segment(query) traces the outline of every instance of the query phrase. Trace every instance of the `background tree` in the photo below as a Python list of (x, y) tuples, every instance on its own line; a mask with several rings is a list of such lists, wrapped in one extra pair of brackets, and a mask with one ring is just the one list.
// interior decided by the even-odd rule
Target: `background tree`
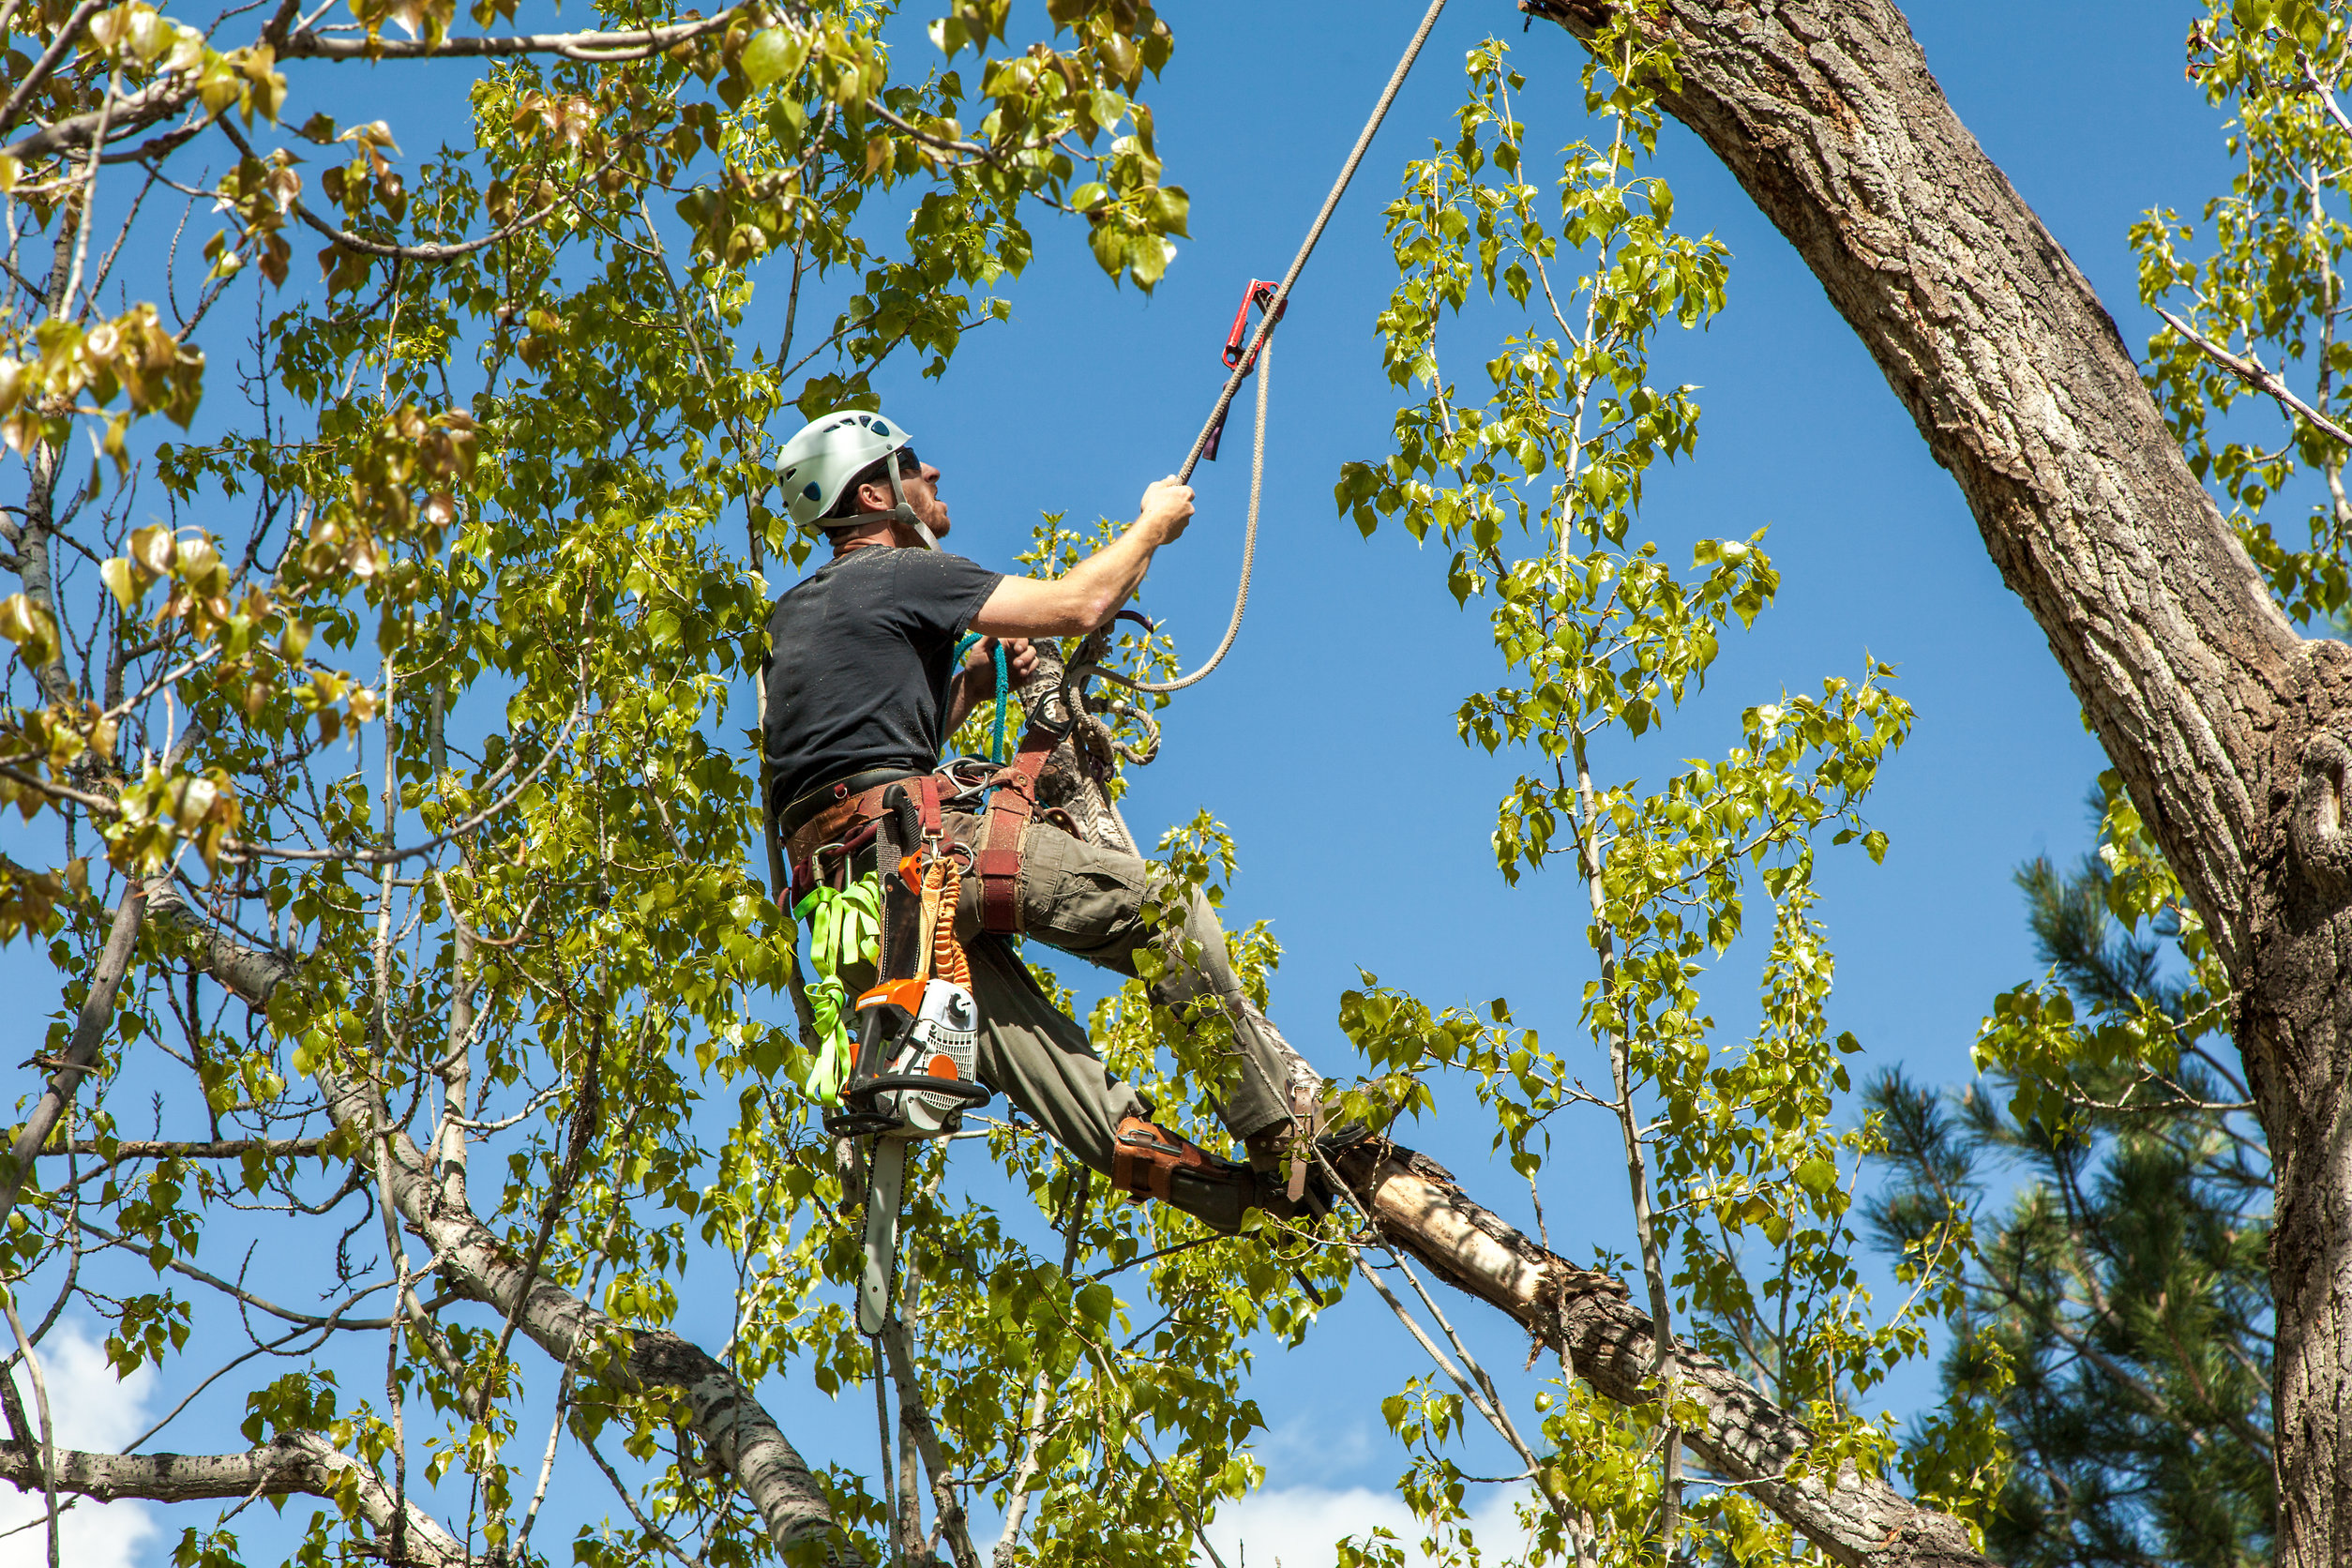
[(2266, 1265), (2271, 1174), (2266, 1143), (2220, 1038), (2226, 981), (2126, 804), (2097, 798), (2105, 847), (2070, 873), (2039, 857), (2016, 872), (2037, 948), (2051, 974), (2001, 997), (1979, 1051), (1991, 1076), (1947, 1097), (1889, 1072), (1871, 1084), (1896, 1181), (1871, 1207), (1873, 1228), (1899, 1258), (1952, 1257), (1968, 1302), (1942, 1369), (1949, 1415), (1908, 1446), (1907, 1467), (1929, 1485), (1988, 1457), (1951, 1440), (1997, 1427), (2005, 1481), (1983, 1512), (1988, 1549), (2007, 1563), (2239, 1565), (2269, 1560), (2276, 1511), (2270, 1397), (2272, 1341)]
[[(1885, 4), (1829, 8), (1787, 0), (1760, 11), (1696, 0), (1667, 0), (1651, 23), (1678, 46), (1679, 84), (1666, 105), (1715, 151), (1806, 260), (1967, 496), (1993, 559), (2041, 625), (2140, 817), (2197, 914), (2238, 1003), (2232, 1029), (2274, 1166), (2278, 1560), (2301, 1565), (2343, 1560), (2352, 1530), (2342, 1506), (2351, 1457), (2339, 1419), (2352, 1258), (2344, 1245), (2352, 1195), (2334, 1158), (2352, 996), (2334, 959), (2352, 912), (2342, 805), (2351, 753), (2342, 737), (2343, 645), (2303, 636), (2287, 611), (2299, 588), (2275, 559), (2268, 580), (2204, 489), (2093, 292), (1949, 110), (1898, 12)], [(2211, 12), (2200, 38), (2217, 41), (2224, 88), (2285, 126), (2328, 110), (2345, 56), (2346, 19), (2336, 6), (2251, 0)], [(1530, 2), (1587, 38), (1607, 27), (1615, 8), (1576, 0)], [(2293, 330), (2305, 313), (2223, 292), (2225, 302)], [(2335, 194), (2323, 184), (2284, 210), (2255, 200), (2256, 227), (2275, 209), (2307, 214)], [(2320, 456), (2298, 429), (2296, 460)], [(2331, 231), (2323, 220), (2308, 232), (2324, 251)]]
[[(1392, 380), (1423, 395), (1397, 415), (1394, 456), (1344, 470), (1338, 498), (1367, 534), (1387, 519), (1450, 552), (1447, 582), (1458, 602), (1485, 606), (1512, 684), (1467, 698), (1457, 718), (1465, 743), (1525, 752), (1528, 770), (1500, 803), (1492, 844), (1505, 880), (1555, 868), (1579, 884), (1595, 981), (1583, 991), (1591, 1057), (1547, 1045), (1498, 998), (1480, 1018), (1381, 988), (1343, 999), (1342, 1023), (1409, 1107), (1427, 1104), (1425, 1078), (1466, 1073), (1542, 1214), (1553, 1139), (1591, 1136), (1574, 1118), (1601, 1115), (1622, 1151), (1648, 1334), (1639, 1384), (1651, 1408), (1630, 1416), (1593, 1397), (1571, 1351), (1537, 1400), (1543, 1456), (1520, 1445), (1551, 1509), (1530, 1512), (1538, 1542), (1609, 1563), (1797, 1556), (1795, 1533), (1728, 1482), (1748, 1479), (1715, 1440), (1690, 1371), (1744, 1375), (1811, 1424), (1810, 1441), (1773, 1483), (1853, 1484), (1882, 1471), (1891, 1434), (1860, 1413), (1855, 1399), (1921, 1342), (1909, 1312), (1875, 1313), (1851, 1267), (1850, 1175), (1873, 1138), (1833, 1124), (1855, 1042), (1826, 1022), (1834, 960), (1812, 907), (1817, 846), (1861, 841), (1875, 860), (1887, 842), (1861, 815), (1881, 761), (1907, 734), (1911, 715), (1879, 665), (1744, 708), (1736, 745), (1651, 784), (1631, 774), (1626, 744), (1663, 725), (1703, 685), (1722, 645), (1767, 610), (1780, 581), (1761, 537), (1697, 540), (1686, 574), (1636, 532), (1647, 471), (1695, 447), (1699, 411), (1691, 388), (1649, 384), (1651, 343), (1666, 328), (1700, 326), (1722, 306), (1726, 257), (1719, 243), (1676, 233), (1668, 183), (1644, 169), (1660, 125), (1655, 91), (1672, 67), (1634, 27), (1598, 38), (1585, 90), (1608, 139), (1565, 148), (1555, 217), (1533, 182), (1512, 97), (1526, 85), (1495, 42), (1473, 53), (1458, 138), (1410, 167), (1387, 220), (1401, 280), (1380, 322)], [(1387, 1408), (1417, 1463), (1399, 1485), (1439, 1545), (1467, 1549), (1464, 1467), (1440, 1442), (1462, 1425), (1461, 1399), (1417, 1378)], [(1724, 1041), (1702, 999), (1701, 979), (1744, 927), (1753, 898), (1770, 911), (1757, 982), (1764, 1021), (1747, 1042)], [(1508, 298), (1532, 318), (1485, 355), (1484, 394), (1468, 394), (1447, 371), (1448, 320), (1477, 294)]]

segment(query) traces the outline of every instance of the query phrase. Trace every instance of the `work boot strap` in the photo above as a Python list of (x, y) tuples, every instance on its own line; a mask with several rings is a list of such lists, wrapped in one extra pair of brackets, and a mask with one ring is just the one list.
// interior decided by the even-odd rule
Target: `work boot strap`
[(1317, 1144), (1322, 1137), (1329, 1119), (1329, 1107), (1320, 1094), (1319, 1086), (1294, 1082), (1290, 1093), (1297, 1135), (1291, 1155), (1286, 1198), (1294, 1204), (1304, 1199)]
[(1121, 1121), (1114, 1141), (1111, 1174), (1115, 1187), (1136, 1198), (1150, 1197), (1167, 1200), (1171, 1197), (1173, 1176), (1181, 1169), (1194, 1169), (1205, 1176), (1217, 1173), (1210, 1156), (1199, 1147), (1144, 1119), (1131, 1116)]
[(1011, 934), (1021, 930), (1018, 884), (1022, 836), (1036, 809), (1036, 783), (1061, 736), (1033, 724), (1023, 734), (1012, 762), (992, 776), (983, 836), (973, 860), (973, 869), (982, 883), (981, 927), (989, 933)]

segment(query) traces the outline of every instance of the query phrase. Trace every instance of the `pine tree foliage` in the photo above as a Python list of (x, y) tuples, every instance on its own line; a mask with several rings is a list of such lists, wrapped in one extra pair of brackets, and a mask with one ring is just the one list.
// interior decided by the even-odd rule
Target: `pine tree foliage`
[[(2019, 1568), (2122, 1568), (2142, 1563), (2222, 1568), (2268, 1560), (2273, 1519), (2268, 1151), (2224, 1041), (2212, 1031), (2209, 961), (2175, 904), (2129, 925), (2134, 881), (2166, 881), (2138, 843), (2115, 837), (2118, 812), (2107, 809), (2108, 843), (2071, 871), (2038, 857), (2015, 872), (2045, 980), (2005, 996), (1986, 1029), (1987, 1080), (1943, 1095), (1892, 1071), (1870, 1085), (1894, 1176), (1869, 1214), (1882, 1243), (1915, 1264), (1937, 1259), (1964, 1281), (1966, 1304), (1942, 1371), (1948, 1409), (1907, 1455), (1915, 1475), (1931, 1484), (1968, 1466), (1992, 1477), (1981, 1512), (1990, 1552)], [(2036, 1048), (2004, 1054), (2003, 1040)]]

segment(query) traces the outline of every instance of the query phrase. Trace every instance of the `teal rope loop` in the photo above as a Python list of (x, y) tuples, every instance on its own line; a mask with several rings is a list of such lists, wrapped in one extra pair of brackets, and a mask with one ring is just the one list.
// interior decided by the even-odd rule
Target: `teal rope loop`
[[(994, 689), (994, 724), (989, 758), (992, 763), (1003, 764), (1007, 755), (1009, 696), (1009, 672), (1006, 654), (1001, 640), (991, 648), (995, 679)], [(981, 634), (970, 633), (960, 640), (955, 651), (952, 662), (959, 667), (972, 648), (984, 640)]]
[(995, 679), (995, 710), (990, 759), (993, 763), (1003, 764), (1006, 760), (1009, 676), (1007, 657), (1001, 641), (992, 649)]

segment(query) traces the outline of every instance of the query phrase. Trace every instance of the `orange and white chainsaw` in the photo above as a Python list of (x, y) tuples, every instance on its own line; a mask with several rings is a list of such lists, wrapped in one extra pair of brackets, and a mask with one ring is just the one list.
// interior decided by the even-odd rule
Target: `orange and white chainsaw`
[(902, 828), (899, 835), (885, 834), (885, 866), (892, 837), (910, 852), (896, 858), (897, 876), (886, 876), (882, 969), (887, 975), (902, 951), (912, 962), (912, 975), (884, 979), (857, 998), (861, 1037), (849, 1080), (825, 1125), (837, 1136), (871, 1138), (865, 1228), (865, 1260), (858, 1293), (859, 1332), (872, 1337), (886, 1326), (891, 1304), (908, 1147), (915, 1141), (954, 1136), (964, 1109), (987, 1103), (992, 1093), (976, 1079), (979, 1015), (971, 990), (968, 961), (954, 935), (953, 888), (958, 884), (955, 853), (922, 833), (910, 802), (898, 799), (887, 822)]

